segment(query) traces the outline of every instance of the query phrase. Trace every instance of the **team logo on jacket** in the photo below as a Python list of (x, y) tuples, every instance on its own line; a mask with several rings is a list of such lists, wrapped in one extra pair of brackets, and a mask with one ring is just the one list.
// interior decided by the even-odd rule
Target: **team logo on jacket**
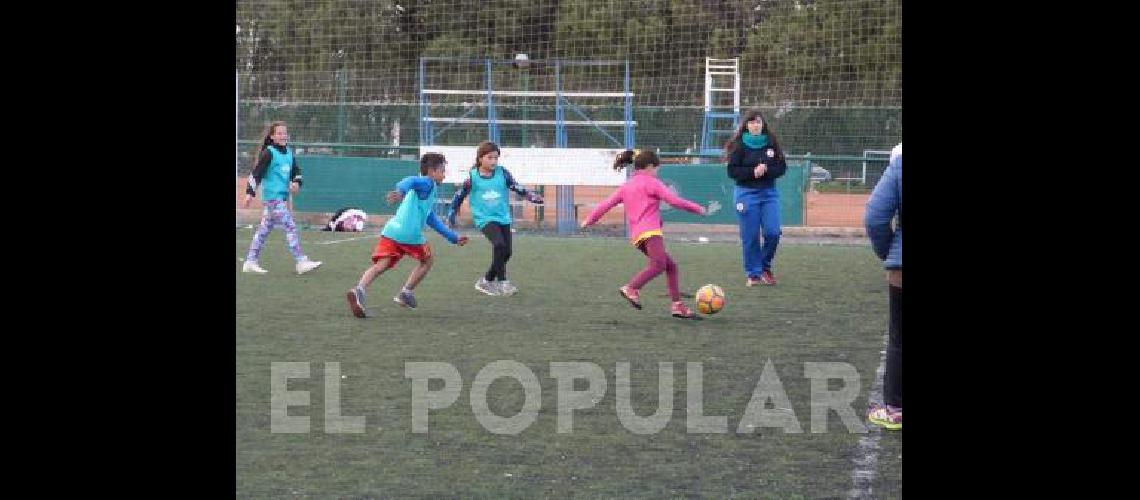
[(498, 204), (500, 200), (501, 196), (498, 192), (494, 191), (488, 191), (482, 194), (482, 198), (485, 204), (489, 206), (493, 206)]
[(745, 209), (745, 204), (741, 202), (740, 202), (736, 204), (736, 210), (741, 213), (743, 213)]
[(768, 149), (767, 152), (767, 156), (770, 157), (774, 157), (774, 150), (772, 149)]

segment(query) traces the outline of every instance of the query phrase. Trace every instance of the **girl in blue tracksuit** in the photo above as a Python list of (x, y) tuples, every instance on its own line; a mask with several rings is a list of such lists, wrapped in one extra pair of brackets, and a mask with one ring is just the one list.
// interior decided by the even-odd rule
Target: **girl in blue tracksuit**
[(758, 110), (751, 110), (745, 114), (740, 126), (724, 147), (728, 159), (727, 168), (729, 177), (735, 180), (734, 203), (738, 218), (743, 250), (743, 267), (747, 279), (746, 286), (763, 285), (777, 285), (771, 270), (771, 266), (781, 235), (779, 194), (774, 182), (787, 171), (784, 154), (771, 127)]

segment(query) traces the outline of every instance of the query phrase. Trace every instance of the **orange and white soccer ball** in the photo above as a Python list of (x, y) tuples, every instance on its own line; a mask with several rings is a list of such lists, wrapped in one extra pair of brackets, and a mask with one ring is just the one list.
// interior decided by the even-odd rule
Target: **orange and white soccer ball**
[(714, 314), (722, 310), (725, 304), (725, 295), (721, 287), (713, 284), (707, 284), (699, 289), (696, 294), (696, 302), (698, 311), (704, 314)]

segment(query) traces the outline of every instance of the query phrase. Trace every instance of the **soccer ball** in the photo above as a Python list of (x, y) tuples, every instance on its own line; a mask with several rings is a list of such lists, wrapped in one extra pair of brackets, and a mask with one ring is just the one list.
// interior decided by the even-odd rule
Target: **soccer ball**
[(725, 296), (723, 290), (718, 285), (708, 284), (699, 289), (696, 294), (696, 301), (698, 311), (704, 314), (714, 314), (722, 310), (725, 304)]

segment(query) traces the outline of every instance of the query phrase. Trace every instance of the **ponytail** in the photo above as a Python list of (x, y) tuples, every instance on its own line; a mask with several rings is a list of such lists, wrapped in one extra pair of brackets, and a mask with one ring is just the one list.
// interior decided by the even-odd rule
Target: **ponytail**
[(633, 164), (633, 160), (635, 155), (635, 152), (631, 150), (625, 150), (617, 156), (612, 167), (616, 171), (620, 171), (628, 166)]
[(616, 157), (613, 167), (615, 171), (620, 171), (628, 166), (632, 164), (635, 170), (641, 170), (650, 166), (660, 166), (660, 159), (654, 151), (644, 150), (625, 150)]

